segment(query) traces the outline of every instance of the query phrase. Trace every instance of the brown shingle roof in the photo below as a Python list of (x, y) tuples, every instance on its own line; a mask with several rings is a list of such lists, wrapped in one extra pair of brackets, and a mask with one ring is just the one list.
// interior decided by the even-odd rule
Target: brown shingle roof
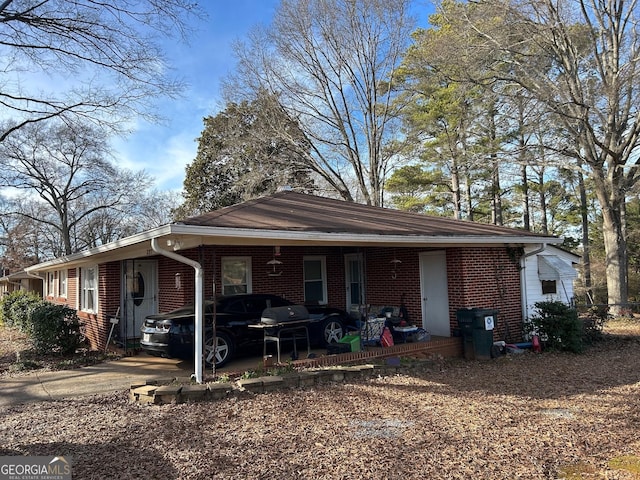
[(480, 236), (524, 236), (540, 237), (541, 235), (522, 230), (452, 219), (365, 205), (339, 200), (286, 191), (228, 207), (202, 215), (188, 218), (178, 223), (195, 226), (293, 231), (307, 231), (333, 233), (422, 236), (451, 237)]

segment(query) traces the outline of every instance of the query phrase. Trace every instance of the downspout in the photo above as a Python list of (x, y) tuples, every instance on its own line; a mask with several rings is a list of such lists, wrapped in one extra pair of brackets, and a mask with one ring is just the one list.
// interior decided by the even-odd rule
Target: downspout
[(151, 246), (154, 252), (182, 263), (192, 266), (195, 271), (195, 323), (194, 327), (195, 343), (195, 357), (194, 361), (195, 367), (195, 381), (200, 384), (203, 382), (203, 327), (204, 323), (203, 306), (204, 297), (203, 288), (204, 271), (200, 263), (173, 252), (162, 249), (158, 246), (157, 238), (151, 238)]
[(530, 257), (538, 254), (542, 252), (547, 248), (547, 244), (543, 242), (539, 248), (523, 255), (520, 260), (521, 262), (520, 274), (521, 276), (521, 301), (522, 307), (523, 321), (526, 321), (528, 317), (528, 310), (526, 272), (526, 259)]

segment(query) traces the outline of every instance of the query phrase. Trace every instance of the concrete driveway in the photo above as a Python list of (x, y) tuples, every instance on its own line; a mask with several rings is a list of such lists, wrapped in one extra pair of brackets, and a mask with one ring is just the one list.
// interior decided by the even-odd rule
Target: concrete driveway
[[(155, 357), (143, 353), (138, 355), (124, 358), (78, 369), (47, 372), (34, 372), (0, 379), (0, 408), (29, 402), (55, 400), (129, 389), (132, 384), (145, 382), (149, 380), (170, 380), (174, 378), (182, 378), (187, 380), (194, 371), (193, 362)], [(256, 367), (260, 359), (254, 357), (231, 362), (216, 372), (220, 373), (242, 370)]]

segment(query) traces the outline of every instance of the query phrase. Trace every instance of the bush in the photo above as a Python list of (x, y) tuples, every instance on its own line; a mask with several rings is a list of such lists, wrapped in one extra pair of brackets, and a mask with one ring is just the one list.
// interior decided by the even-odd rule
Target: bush
[(81, 323), (77, 315), (76, 311), (64, 305), (59, 305), (48, 303), (43, 303), (34, 310), (31, 315), (32, 323), (32, 339), (35, 350), (39, 353), (50, 354), (65, 354), (74, 353), (84, 340)]
[(612, 317), (609, 313), (609, 308), (606, 306), (591, 306), (588, 310), (583, 319), (584, 331), (584, 338), (586, 342), (593, 343), (602, 339), (602, 335), (606, 322)]
[(554, 350), (568, 351), (578, 353), (583, 352), (583, 326), (576, 310), (559, 301), (548, 301), (544, 302), (537, 302), (535, 306), (537, 313), (528, 320), (526, 327), (530, 332), (537, 333), (547, 348)]
[(19, 291), (15, 291), (3, 297), (0, 303), (0, 311), (3, 323), (8, 326), (16, 328), (25, 333), (31, 336), (32, 328), (31, 315), (34, 310), (45, 303), (38, 295), (32, 292)]

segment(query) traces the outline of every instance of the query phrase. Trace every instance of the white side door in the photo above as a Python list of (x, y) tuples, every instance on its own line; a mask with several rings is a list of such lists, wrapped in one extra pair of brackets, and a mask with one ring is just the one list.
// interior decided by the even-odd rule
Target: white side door
[(429, 331), (432, 335), (443, 336), (451, 336), (449, 313), (448, 288), (447, 280), (446, 251), (433, 251), (420, 253), (420, 270), (422, 305), (422, 324), (424, 329)]

